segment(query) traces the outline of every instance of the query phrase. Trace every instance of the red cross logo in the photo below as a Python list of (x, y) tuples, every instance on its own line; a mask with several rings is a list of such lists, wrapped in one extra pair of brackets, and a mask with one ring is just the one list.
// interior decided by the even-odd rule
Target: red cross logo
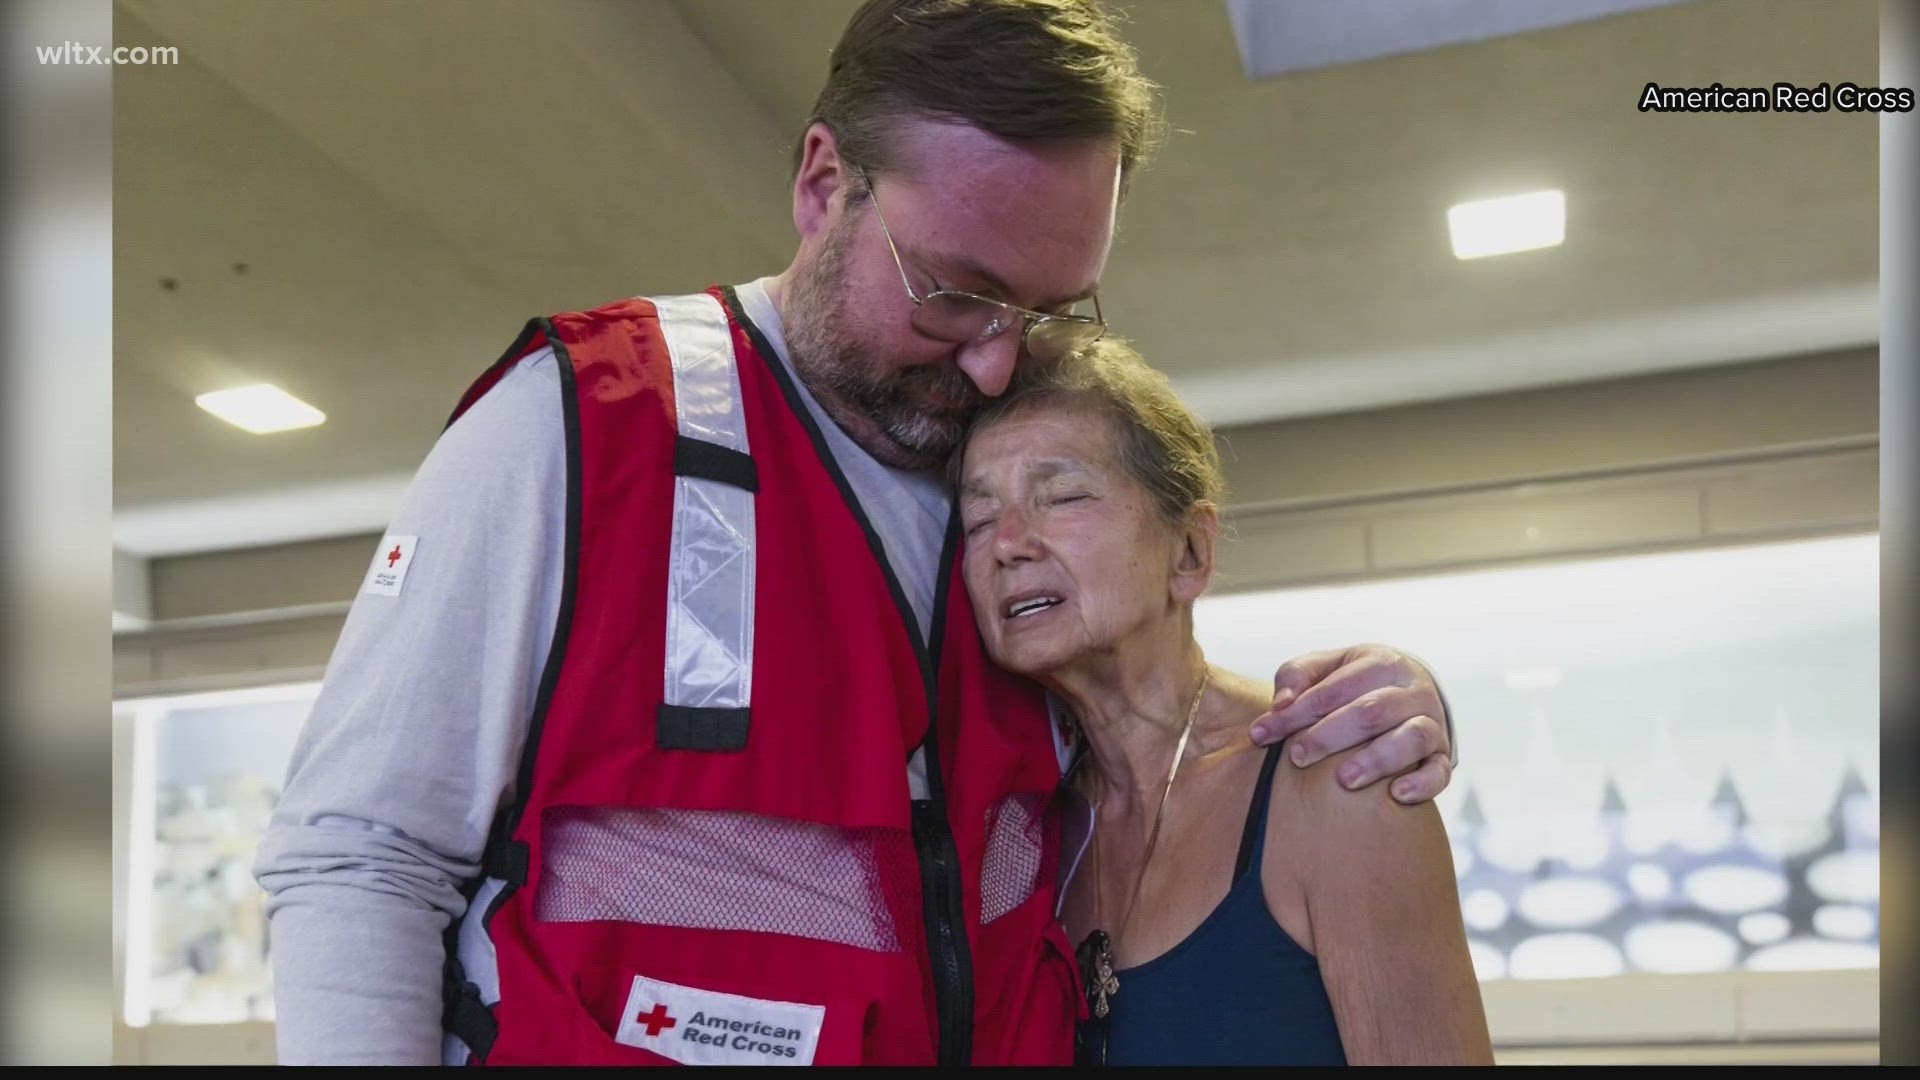
[(669, 1016), (663, 1004), (656, 1003), (649, 1013), (637, 1015), (634, 1019), (636, 1023), (646, 1026), (648, 1038), (658, 1037), (663, 1030), (671, 1028), (677, 1025), (677, 1020)]
[(399, 560), (402, 556), (402, 548), (397, 544), (388, 555), (387, 558), (390, 568), (396, 565)]

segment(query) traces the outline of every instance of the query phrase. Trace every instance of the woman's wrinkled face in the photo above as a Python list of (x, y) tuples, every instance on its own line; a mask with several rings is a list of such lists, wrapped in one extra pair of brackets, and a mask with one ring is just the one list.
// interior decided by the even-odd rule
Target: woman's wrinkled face
[(1165, 619), (1177, 603), (1172, 586), (1183, 537), (1156, 515), (1150, 493), (1117, 461), (1117, 422), (1083, 406), (1044, 403), (1024, 408), (976, 433), (966, 447), (960, 487), (960, 511), (965, 532), (964, 575), (985, 645), (999, 665), (1026, 676), (1040, 674), (1112, 648), (1131, 634)]

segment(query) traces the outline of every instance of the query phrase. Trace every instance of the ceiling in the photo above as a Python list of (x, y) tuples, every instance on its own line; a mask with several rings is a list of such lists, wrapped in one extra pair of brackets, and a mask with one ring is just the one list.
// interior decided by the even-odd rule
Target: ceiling
[[(785, 160), (852, 0), (441, 0), (260, 4), (244, 0), (118, 0), (115, 44), (179, 47), (180, 65), (115, 69), (115, 543), (142, 556), (378, 529), (461, 391), (532, 315), (778, 272), (793, 252)], [(1644, 84), (1876, 82), (1879, 6), (1870, 0), (1754, 7), (1739, 0), (1697, 0), (1484, 41), (1258, 79), (1245, 77), (1229, 6), (1218, 0), (1122, 3), (1146, 72), (1164, 86), (1175, 135), (1131, 192), (1102, 293), (1107, 316), (1216, 424), (1351, 410), (1877, 342), (1878, 137), (1874, 115), (1641, 114), (1635, 107)], [(1545, 186), (1568, 193), (1567, 242), (1558, 248), (1461, 263), (1450, 254), (1444, 210), (1458, 201)], [(324, 426), (268, 437), (245, 434), (196, 408), (195, 394), (254, 381), (272, 381), (328, 413)]]

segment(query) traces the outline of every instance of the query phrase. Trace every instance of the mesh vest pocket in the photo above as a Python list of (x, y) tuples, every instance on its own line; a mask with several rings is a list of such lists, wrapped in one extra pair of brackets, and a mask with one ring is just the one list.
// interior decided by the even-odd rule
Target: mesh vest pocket
[(920, 888), (916, 857), (907, 831), (880, 827), (843, 827), (729, 811), (561, 806), (549, 808), (543, 816), (543, 858), (534, 913), (543, 922), (617, 921), (686, 928), (754, 931), (827, 941), (879, 952), (897, 953), (923, 936), (901, 913), (914, 912)]
[(1038, 795), (1012, 795), (1003, 799), (988, 810), (987, 839), (983, 862), (981, 888), (981, 924), (990, 923), (1018, 907), (1033, 895), (1039, 883), (1044, 851), (1043, 816), (1044, 808)]

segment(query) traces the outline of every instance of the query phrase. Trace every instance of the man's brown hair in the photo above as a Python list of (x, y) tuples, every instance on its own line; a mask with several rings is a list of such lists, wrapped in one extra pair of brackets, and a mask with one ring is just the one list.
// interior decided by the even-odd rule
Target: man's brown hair
[[(1162, 131), (1155, 86), (1139, 72), (1134, 51), (1116, 32), (1115, 19), (1099, 0), (868, 0), (853, 15), (831, 55), (827, 80), (804, 127), (823, 122), (834, 132), (840, 156), (877, 174), (893, 165), (892, 124), (906, 118), (962, 121), (1009, 141), (1108, 140), (1120, 146), (1122, 187), (1156, 146)], [(793, 167), (797, 175), (805, 142), (795, 147)]]

